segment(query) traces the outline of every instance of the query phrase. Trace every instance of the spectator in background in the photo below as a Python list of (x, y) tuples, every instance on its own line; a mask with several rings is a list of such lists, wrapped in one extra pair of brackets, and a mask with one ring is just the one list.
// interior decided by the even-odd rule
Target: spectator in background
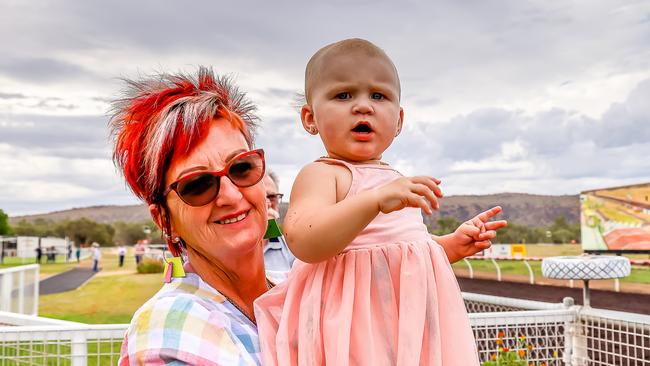
[(53, 246), (52, 246), (47, 249), (47, 263), (55, 263), (56, 252), (56, 248)]
[(140, 241), (138, 241), (135, 246), (134, 250), (136, 266), (138, 266), (142, 260), (142, 256), (143, 257), (145, 253), (145, 249), (144, 244)]
[(122, 244), (121, 243), (118, 247), (118, 249), (119, 267), (123, 267), (124, 263), (124, 259), (126, 254), (126, 249), (124, 245)]
[[(283, 236), (276, 238), (272, 238), (264, 243), (264, 257), (265, 267), (267, 271), (282, 272), (286, 273), (290, 270), (295, 258), (289, 249)], [(280, 217), (280, 204), (283, 194), (278, 192), (279, 180), (276, 174), (268, 169), (263, 181), (265, 186), (267, 203), (267, 209), (268, 219), (274, 219), (278, 220)], [(273, 279), (277, 281), (281, 278), (275, 277)]]
[(76, 249), (76, 257), (78, 264), (80, 261), (81, 251), (81, 247), (79, 246), (77, 246)]
[(37, 264), (41, 264), (42, 254), (43, 254), (40, 246), (41, 245), (37, 246), (35, 250), (36, 252), (36, 262)]
[(93, 268), (93, 272), (98, 272), (99, 270), (99, 262), (101, 258), (102, 255), (99, 246), (99, 244), (93, 242), (92, 246), (92, 250)]
[(68, 244), (67, 248), (66, 263), (69, 262), (72, 256), (72, 245), (70, 244)]

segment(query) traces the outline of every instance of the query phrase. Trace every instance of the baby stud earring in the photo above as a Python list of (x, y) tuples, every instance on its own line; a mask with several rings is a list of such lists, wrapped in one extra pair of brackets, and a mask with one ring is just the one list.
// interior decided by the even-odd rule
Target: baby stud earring
[(310, 133), (312, 135), (317, 135), (318, 133), (318, 131), (316, 127), (314, 126), (309, 126), (308, 129), (308, 133)]

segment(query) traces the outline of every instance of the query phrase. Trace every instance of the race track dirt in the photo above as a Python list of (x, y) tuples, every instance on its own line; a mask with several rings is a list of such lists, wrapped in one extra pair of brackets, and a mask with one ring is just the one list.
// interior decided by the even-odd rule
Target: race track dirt
[[(495, 280), (481, 279), (473, 279), (458, 277), (458, 281), (462, 291), (483, 294), (506, 297), (557, 303), (562, 302), (563, 297), (572, 297), (576, 304), (582, 304), (583, 297), (581, 288), (574, 288), (545, 285), (531, 285), (527, 283), (513, 282), (499, 282)], [(599, 290), (591, 290), (591, 307), (605, 309), (650, 315), (650, 295)]]

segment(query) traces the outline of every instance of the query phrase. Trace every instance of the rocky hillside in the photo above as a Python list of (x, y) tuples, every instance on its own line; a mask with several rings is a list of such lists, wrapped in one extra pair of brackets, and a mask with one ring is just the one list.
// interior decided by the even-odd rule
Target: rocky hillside
[[(514, 223), (529, 226), (549, 226), (557, 216), (564, 216), (569, 223), (577, 223), (579, 219), (579, 195), (565, 196), (551, 196), (510, 193), (503, 194), (467, 196), (463, 195), (446, 197), (441, 200), (440, 211), (424, 218), (426, 223), (435, 229), (438, 218), (449, 216), (455, 217), (460, 221), (468, 219), (474, 215), (495, 205), (501, 205), (505, 212), (500, 216)], [(84, 217), (102, 223), (111, 223), (119, 221), (130, 222), (140, 222), (150, 219), (148, 208), (144, 205), (132, 205), (130, 206), (97, 206), (87, 207), (36, 215), (10, 217), (10, 223), (15, 223), (21, 220), (33, 221), (40, 218), (53, 221), (72, 220)], [(280, 211), (284, 214), (286, 210), (286, 202)]]
[(497, 205), (502, 206), (503, 212), (500, 217), (514, 223), (527, 226), (544, 227), (552, 224), (556, 217), (563, 216), (571, 224), (578, 223), (580, 214), (579, 195), (552, 196), (511, 193), (489, 195), (467, 195), (451, 196), (443, 198), (440, 203), (440, 211), (425, 217), (425, 222), (433, 228), (437, 227), (434, 223), (441, 217), (451, 216), (461, 221), (468, 219), (481, 212)]
[(118, 221), (129, 222), (140, 222), (151, 219), (147, 205), (133, 205), (123, 206), (111, 205), (109, 206), (94, 206), (65, 210), (42, 214), (22, 216), (10, 217), (10, 224), (14, 224), (22, 220), (30, 221), (34, 221), (38, 219), (43, 219), (55, 222), (67, 220), (75, 220), (85, 218), (101, 223), (113, 223)]

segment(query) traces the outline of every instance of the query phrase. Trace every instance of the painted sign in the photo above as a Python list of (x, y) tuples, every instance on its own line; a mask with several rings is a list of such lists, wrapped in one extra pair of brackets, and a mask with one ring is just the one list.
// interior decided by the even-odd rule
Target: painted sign
[(650, 183), (644, 183), (630, 186), (607, 188), (582, 192), (580, 196), (581, 206), (581, 239), (583, 251), (650, 251)]

